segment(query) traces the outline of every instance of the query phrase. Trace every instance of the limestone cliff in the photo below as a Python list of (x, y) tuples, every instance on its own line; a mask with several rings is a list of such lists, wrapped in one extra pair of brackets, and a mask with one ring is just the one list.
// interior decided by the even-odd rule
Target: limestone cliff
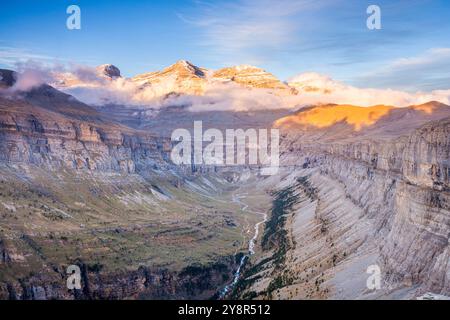
[[(69, 168), (109, 171), (120, 171), (132, 173), (146, 168), (162, 166), (166, 164), (171, 142), (166, 139), (158, 138), (150, 134), (130, 129), (120, 125), (99, 120), (99, 116), (95, 111), (76, 101), (74, 109), (63, 103), (52, 105), (29, 97), (25, 100), (16, 100), (0, 97), (0, 161), (10, 163), (26, 163), (42, 165), (49, 167), (60, 167), (65, 166)], [(77, 108), (79, 103), (83, 108)]]
[[(292, 244), (284, 255), (283, 266), (278, 268), (274, 256), (266, 255), (266, 260), (259, 261), (246, 276), (251, 285), (240, 294), (254, 296), (270, 296), (274, 298), (368, 298), (373, 297), (412, 298), (429, 291), (446, 295), (450, 294), (449, 278), (450, 192), (450, 117), (428, 123), (415, 130), (408, 130), (382, 135), (367, 135), (367, 131), (374, 132), (378, 129), (372, 127), (350, 135), (346, 134), (346, 139), (333, 138), (332, 132), (339, 133), (349, 130), (348, 125), (339, 122), (324, 129), (289, 129), (284, 132), (282, 146), (286, 178), (275, 186), (278, 190), (295, 185), (291, 200), (296, 204), (284, 213), (286, 218), (280, 227), (287, 232), (286, 241)], [(366, 267), (377, 263), (382, 271), (383, 283), (382, 290), (372, 292), (366, 288)]]

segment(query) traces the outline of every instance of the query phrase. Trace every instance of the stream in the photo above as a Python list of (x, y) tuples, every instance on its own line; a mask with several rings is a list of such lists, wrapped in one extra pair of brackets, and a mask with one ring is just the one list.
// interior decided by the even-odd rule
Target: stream
[(238, 267), (236, 271), (233, 276), (233, 281), (229, 284), (225, 286), (222, 290), (219, 295), (219, 299), (223, 299), (234, 287), (237, 283), (239, 279), (241, 274), (241, 270), (245, 262), (250, 256), (255, 254), (254, 247), (255, 249), (255, 243), (258, 237), (259, 233), (259, 226), (267, 221), (267, 215), (266, 213), (251, 211), (247, 211), (248, 205), (242, 202), (240, 199), (245, 198), (245, 194), (241, 195), (238, 194), (234, 195), (233, 193), (232, 200), (233, 202), (238, 204), (242, 206), (241, 210), (260, 215), (264, 218), (262, 220), (255, 224), (254, 229), (254, 236), (249, 240), (248, 249), (248, 253), (242, 256)]

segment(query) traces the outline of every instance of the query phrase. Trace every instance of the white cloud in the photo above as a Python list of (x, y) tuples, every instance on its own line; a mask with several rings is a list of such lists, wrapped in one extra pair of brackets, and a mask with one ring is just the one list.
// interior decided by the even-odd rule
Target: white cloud
[(4, 47), (0, 47), (0, 63), (8, 67), (14, 67), (21, 63), (26, 63), (30, 61), (38, 61), (44, 64), (52, 62), (56, 59), (55, 58), (47, 55), (38, 54), (32, 53), (25, 49), (10, 47), (2, 46)]
[(370, 106), (382, 104), (400, 107), (404, 107), (415, 104), (419, 104), (431, 101), (438, 101), (446, 104), (450, 104), (450, 90), (436, 90), (428, 92), (418, 91), (414, 93), (399, 90), (370, 88), (359, 88), (334, 80), (330, 77), (312, 72), (297, 75), (288, 81), (289, 84), (299, 90), (298, 100), (300, 104), (307, 105), (322, 103), (349, 104), (360, 106)]
[(234, 83), (226, 83), (205, 79), (203, 94), (196, 95), (192, 94), (166, 95), (175, 90), (173, 82), (163, 82), (150, 85), (144, 85), (126, 78), (118, 78), (110, 79), (99, 73), (95, 68), (83, 66), (74, 66), (70, 69), (57, 68), (53, 69), (43, 68), (36, 64), (24, 64), (19, 69), (18, 80), (12, 90), (26, 90), (43, 83), (48, 83), (90, 105), (103, 105), (112, 103), (127, 106), (158, 109), (170, 106), (186, 106), (192, 111), (239, 111), (281, 109), (295, 109), (303, 106), (328, 103), (368, 106), (383, 104), (401, 107), (433, 101), (437, 101), (450, 105), (450, 90), (418, 91), (414, 93), (391, 89), (359, 88), (334, 80), (328, 76), (312, 72), (299, 74), (288, 81), (289, 85), (299, 90), (297, 95), (290, 95), (285, 92), (278, 94), (273, 93), (269, 90), (257, 88), (247, 88)]
[(54, 77), (59, 80), (54, 81), (53, 85), (59, 89), (67, 93), (72, 95), (84, 103), (92, 105), (119, 104), (137, 106), (142, 106), (154, 103), (156, 96), (146, 88), (142, 88), (135, 83), (128, 79), (124, 78), (109, 79), (98, 74), (94, 68), (86, 67), (78, 67), (71, 72), (67, 72), (63, 75), (65, 83), (61, 83), (61, 73)]
[(210, 81), (204, 78), (203, 89), (203, 94), (199, 95), (189, 94), (169, 95), (173, 92), (178, 93), (176, 88), (178, 88), (175, 78), (169, 76), (163, 81), (151, 84), (144, 84), (124, 78), (109, 79), (98, 74), (95, 68), (78, 66), (71, 70), (53, 72), (53, 85), (63, 91), (90, 105), (120, 104), (127, 106), (158, 109), (170, 106), (186, 106), (192, 111), (224, 110), (244, 111), (248, 110), (290, 108), (295, 101), (285, 96), (280, 96), (263, 89), (253, 89), (245, 88), (235, 83), (225, 83), (221, 81)]
[(233, 83), (226, 84), (213, 84), (209, 86), (203, 96), (191, 96), (189, 100), (190, 111), (239, 111), (268, 110), (273, 109), (290, 108), (294, 107), (295, 101), (286, 96), (274, 94), (265, 89), (245, 88)]
[(2, 92), (9, 93), (13, 93), (19, 91), (27, 91), (40, 85), (51, 82), (53, 78), (48, 68), (42, 67), (36, 63), (29, 62), (23, 63), (16, 64), (16, 68), (17, 72), (14, 76), (15, 77), (15, 81), (12, 87), (7, 89), (3, 89)]
[(12, 86), (11, 90), (14, 91), (27, 91), (44, 83), (45, 83), (45, 73), (41, 72), (40, 70), (32, 69), (26, 69), (21, 72), (17, 78), (17, 79), (14, 85)]

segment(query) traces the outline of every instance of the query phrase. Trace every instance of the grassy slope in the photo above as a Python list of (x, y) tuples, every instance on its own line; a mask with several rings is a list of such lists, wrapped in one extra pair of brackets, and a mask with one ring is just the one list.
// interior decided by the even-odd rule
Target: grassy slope
[(170, 183), (170, 178), (149, 174), (149, 179), (136, 175), (85, 173), (70, 171), (57, 171), (50, 173), (35, 167), (11, 167), (1, 166), (0, 171), (0, 238), (10, 257), (9, 264), (0, 264), (0, 282), (21, 278), (53, 267), (57, 269), (71, 264), (80, 259), (93, 268), (105, 271), (124, 270), (136, 270), (140, 265), (160, 267), (178, 270), (193, 264), (207, 264), (222, 256), (232, 255), (246, 247), (248, 237), (243, 235), (243, 230), (248, 224), (248, 217), (240, 211), (240, 207), (230, 201), (232, 187), (223, 180), (210, 178), (216, 192), (200, 178), (190, 184), (183, 183), (178, 187)]

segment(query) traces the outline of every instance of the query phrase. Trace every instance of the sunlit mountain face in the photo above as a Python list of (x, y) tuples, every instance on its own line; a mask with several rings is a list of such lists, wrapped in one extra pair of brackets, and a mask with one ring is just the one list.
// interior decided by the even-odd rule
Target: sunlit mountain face
[(300, 125), (311, 126), (319, 128), (325, 128), (340, 122), (344, 122), (354, 127), (354, 131), (360, 131), (363, 126), (370, 126), (376, 123), (377, 120), (389, 113), (393, 107), (386, 106), (360, 107), (345, 105), (341, 105), (337, 106), (320, 106), (307, 111), (303, 112), (296, 116), (291, 116), (277, 120), (276, 125), (280, 126), (287, 125)]
[[(7, 3), (0, 24), (3, 31), (0, 43), (0, 300), (11, 299), (173, 299), (257, 300), (350, 299), (450, 299), (450, 88), (448, 80), (450, 50), (443, 38), (450, 25), (439, 17), (450, 5), (441, 1), (412, 4), (397, 1), (351, 4), (341, 1), (233, 1), (191, 3), (144, 1), (132, 6), (101, 1), (76, 5), (28, 3), (30, 9), (25, 12), (15, 3)], [(32, 24), (39, 19), (39, 28)]]

